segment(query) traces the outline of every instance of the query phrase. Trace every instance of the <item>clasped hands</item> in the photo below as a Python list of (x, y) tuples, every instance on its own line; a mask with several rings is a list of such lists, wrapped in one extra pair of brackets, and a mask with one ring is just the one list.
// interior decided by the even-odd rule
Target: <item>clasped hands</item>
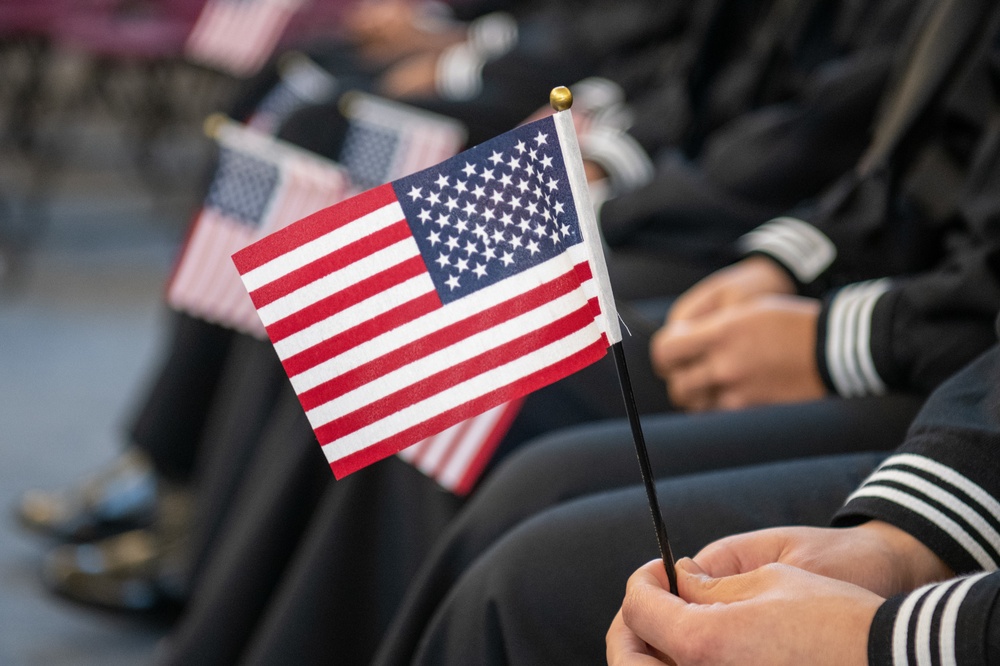
[(875, 613), (886, 597), (909, 591), (923, 584), (952, 577), (953, 573), (937, 556), (910, 535), (886, 523), (875, 521), (844, 529), (795, 527), (769, 529), (730, 537), (711, 544), (693, 558), (677, 562), (679, 596), (671, 595), (661, 559), (647, 563), (630, 577), (622, 606), (606, 635), (608, 661), (611, 666), (672, 664), (682, 666), (706, 664), (835, 665), (867, 664), (868, 631)]
[(713, 409), (737, 409), (753, 405), (810, 400), (822, 397), (827, 392), (818, 372), (816, 358), (816, 328), (821, 304), (816, 300), (795, 296), (793, 280), (775, 263), (765, 257), (753, 256), (719, 271), (702, 280), (677, 299), (664, 324), (651, 340), (650, 357), (654, 371), (667, 382), (669, 396), (674, 406), (687, 411), (703, 411)]

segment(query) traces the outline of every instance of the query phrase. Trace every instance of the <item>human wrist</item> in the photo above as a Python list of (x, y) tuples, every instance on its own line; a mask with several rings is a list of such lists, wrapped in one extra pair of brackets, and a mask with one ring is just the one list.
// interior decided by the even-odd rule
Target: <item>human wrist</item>
[(925, 584), (950, 578), (956, 575), (930, 548), (907, 532), (889, 523), (879, 520), (872, 520), (853, 528), (878, 544), (886, 567), (886, 589), (875, 591), (884, 596), (889, 596), (910, 591)]

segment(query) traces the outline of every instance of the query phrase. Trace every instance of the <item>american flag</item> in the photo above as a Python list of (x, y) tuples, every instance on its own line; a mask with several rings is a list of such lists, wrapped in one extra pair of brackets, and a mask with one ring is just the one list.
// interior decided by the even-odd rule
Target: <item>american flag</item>
[(455, 155), (463, 147), (466, 137), (465, 127), (459, 122), (449, 117), (359, 91), (351, 91), (342, 96), (340, 104), (349, 126), (339, 160), (348, 171), (358, 191), (363, 191), (424, 169)]
[(224, 121), (217, 127), (216, 136), (219, 146), (219, 161), (205, 201), (194, 221), (167, 289), (167, 302), (173, 307), (204, 319), (262, 338), (267, 336), (230, 259), (231, 254), (273, 231), (345, 198), (349, 193), (349, 182), (343, 170), (334, 163), (301, 149), (231, 121)]
[(572, 373), (604, 356), (607, 346), (621, 338), (570, 114), (565, 112), (518, 128), (430, 168), (373, 189), (286, 227), (235, 254), (233, 258), (334, 473), (338, 478)]
[(278, 66), (279, 80), (260, 102), (247, 122), (248, 126), (269, 134), (274, 134), (294, 112), (308, 105), (322, 103), (332, 100), (337, 92), (338, 84), (337, 79), (305, 54), (294, 52), (283, 55)]
[(523, 400), (519, 399), (505, 403), (455, 425), (436, 435), (427, 438), (399, 452), (399, 457), (439, 483), (444, 488), (459, 496), (468, 494), (476, 484), (520, 409)]
[(293, 15), (303, 6), (303, 0), (208, 0), (194, 25), (185, 45), (185, 54), (188, 59), (239, 77), (246, 77), (258, 71), (271, 55)]

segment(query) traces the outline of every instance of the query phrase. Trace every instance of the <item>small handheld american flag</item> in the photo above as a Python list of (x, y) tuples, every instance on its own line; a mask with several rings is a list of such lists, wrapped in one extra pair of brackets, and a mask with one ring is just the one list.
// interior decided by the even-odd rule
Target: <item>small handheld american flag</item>
[(235, 122), (215, 117), (214, 135), (219, 145), (219, 161), (206, 198), (193, 223), (168, 286), (166, 297), (169, 305), (197, 317), (262, 338), (267, 337), (230, 258), (233, 252), (286, 225), (345, 198), (351, 191), (346, 171), (333, 162)]
[(621, 336), (571, 118), (564, 112), (520, 127), (425, 170), (375, 188), (297, 222), (236, 253), (233, 259), (337, 478), (557, 380), (601, 358)]

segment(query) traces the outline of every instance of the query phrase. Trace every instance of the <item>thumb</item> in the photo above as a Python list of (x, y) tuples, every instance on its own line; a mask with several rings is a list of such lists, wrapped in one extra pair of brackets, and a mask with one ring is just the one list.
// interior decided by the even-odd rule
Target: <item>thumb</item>
[(680, 597), (691, 603), (698, 604), (729, 603), (746, 599), (753, 596), (755, 587), (752, 578), (747, 574), (741, 574), (717, 578), (711, 576), (694, 561), (688, 558), (683, 558), (677, 562), (676, 569), (678, 576), (678, 590)]

